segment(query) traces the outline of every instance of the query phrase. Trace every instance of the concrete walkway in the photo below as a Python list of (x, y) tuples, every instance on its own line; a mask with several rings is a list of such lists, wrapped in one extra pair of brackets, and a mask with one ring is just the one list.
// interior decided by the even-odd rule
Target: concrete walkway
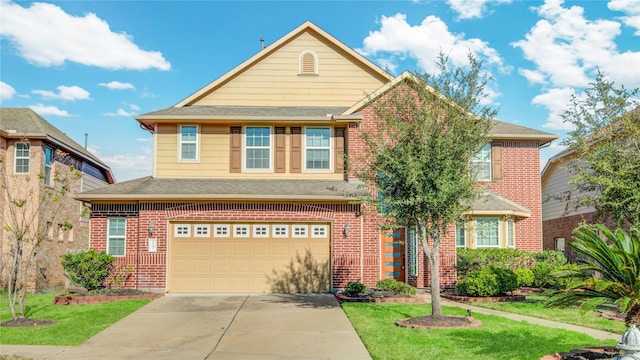
[(76, 347), (28, 346), (0, 345), (0, 354), (12, 354), (26, 356), (36, 360), (43, 359), (209, 359), (215, 360), (238, 359), (258, 360), (291, 359), (355, 359), (370, 360), (370, 356), (333, 295), (297, 295), (255, 294), (257, 295), (166, 296), (150, 303)]

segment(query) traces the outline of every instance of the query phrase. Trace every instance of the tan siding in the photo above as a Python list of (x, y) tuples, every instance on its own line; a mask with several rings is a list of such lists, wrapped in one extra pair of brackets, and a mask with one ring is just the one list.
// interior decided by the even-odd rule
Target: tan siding
[(82, 190), (80, 191), (88, 191), (96, 189), (108, 185), (108, 182), (106, 182), (85, 173), (83, 173), (82, 182)]
[(565, 168), (565, 164), (560, 163), (550, 164), (551, 167), (547, 170), (547, 174), (542, 180), (542, 220), (544, 221), (572, 215), (583, 214), (594, 211), (593, 207), (582, 208), (575, 211), (573, 210), (565, 212), (566, 202), (555, 199), (551, 197), (565, 193), (570, 188), (568, 184), (572, 176)]
[[(374, 75), (347, 58), (335, 48), (308, 33), (304, 33), (283, 46), (272, 54), (198, 101), (196, 105), (236, 105), (259, 106), (340, 106), (349, 107), (384, 84), (374, 76)], [(299, 75), (299, 55), (306, 50), (314, 51), (318, 60), (318, 75)]]

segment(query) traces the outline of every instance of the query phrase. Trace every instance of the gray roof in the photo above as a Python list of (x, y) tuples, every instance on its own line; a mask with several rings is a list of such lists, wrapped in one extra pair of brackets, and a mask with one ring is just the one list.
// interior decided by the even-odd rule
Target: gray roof
[(348, 201), (353, 200), (358, 196), (368, 192), (358, 184), (339, 180), (314, 180), (298, 179), (290, 180), (232, 179), (223, 178), (213, 179), (171, 178), (161, 178), (146, 177), (119, 183), (78, 194), (77, 198), (83, 200), (177, 200), (183, 199), (196, 200), (247, 200), (258, 201), (262, 200), (293, 201), (307, 200), (312, 201)]
[(155, 111), (137, 116), (136, 118), (141, 119), (157, 117), (173, 117), (177, 116), (192, 117), (290, 117), (327, 117), (327, 114), (338, 115), (343, 113), (348, 108), (342, 107), (325, 107), (303, 106), (209, 106), (196, 106), (172, 107)]
[(474, 201), (471, 214), (478, 215), (510, 215), (524, 217), (529, 217), (531, 214), (531, 210), (526, 207), (519, 204), (490, 191), (485, 191), (479, 198)]
[(109, 167), (86, 149), (64, 133), (29, 108), (0, 108), (0, 130), (8, 137), (21, 137), (46, 139), (56, 143), (65, 149), (65, 151), (73, 152), (78, 155), (90, 160), (96, 165), (110, 172)]
[(492, 120), (492, 126), (489, 132), (490, 137), (496, 139), (523, 139), (542, 140), (541, 144), (551, 141), (559, 137), (557, 135), (514, 124), (496, 120)]

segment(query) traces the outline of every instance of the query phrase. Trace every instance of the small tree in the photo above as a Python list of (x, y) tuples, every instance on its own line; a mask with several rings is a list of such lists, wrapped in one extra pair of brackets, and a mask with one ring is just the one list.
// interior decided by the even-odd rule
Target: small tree
[(640, 88), (629, 90), (623, 87), (616, 87), (614, 83), (606, 80), (603, 74), (599, 72), (594, 80), (584, 92), (583, 97), (573, 96), (568, 109), (562, 115), (564, 121), (574, 127), (564, 142), (575, 154), (567, 169), (573, 176), (570, 182), (575, 188), (567, 197), (569, 206), (573, 207), (592, 206), (596, 209), (596, 220), (603, 221), (612, 218), (618, 228), (628, 221), (636, 230), (640, 230)]
[(432, 316), (441, 317), (439, 253), (443, 234), (471, 207), (472, 202), (479, 193), (470, 161), (489, 141), (487, 136), (495, 111), (481, 104), (486, 95), (485, 88), (489, 77), (481, 71), (481, 62), (469, 54), (470, 67), (468, 71), (458, 68), (452, 69), (447, 58), (441, 54), (438, 63), (440, 72), (435, 75), (418, 74), (401, 83), (377, 101), (375, 124), (371, 129), (362, 129), (368, 155), (358, 176), (376, 191), (379, 196), (368, 199), (376, 205), (381, 213), (394, 224), (416, 229), (417, 236), (429, 261), (432, 302)]
[[(71, 226), (70, 219), (63, 216), (66, 200), (71, 199), (69, 191), (72, 184), (81, 177), (81, 173), (72, 166), (68, 166), (65, 171), (53, 171), (51, 184), (45, 184), (46, 173), (16, 177), (7, 175), (7, 165), (4, 158), (0, 158), (0, 184), (3, 199), (7, 205), (4, 212), (0, 212), (2, 219), (5, 243), (8, 247), (8, 255), (5, 259), (4, 270), (7, 274), (7, 294), (11, 313), (14, 320), (25, 316), (24, 300), (31, 281), (38, 256), (43, 248), (43, 244), (53, 231), (52, 227), (62, 223), (62, 231)], [(57, 150), (55, 158), (57, 162), (64, 162), (67, 154)], [(26, 139), (22, 141), (29, 143)]]

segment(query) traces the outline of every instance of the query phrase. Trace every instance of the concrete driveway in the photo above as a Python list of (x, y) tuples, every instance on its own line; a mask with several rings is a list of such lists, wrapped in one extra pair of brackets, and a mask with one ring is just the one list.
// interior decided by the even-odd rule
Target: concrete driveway
[(17, 352), (39, 359), (216, 359), (370, 359), (370, 356), (334, 297), (330, 295), (302, 295), (253, 294), (249, 295), (167, 295), (152, 302), (77, 347), (62, 347), (44, 354)]

